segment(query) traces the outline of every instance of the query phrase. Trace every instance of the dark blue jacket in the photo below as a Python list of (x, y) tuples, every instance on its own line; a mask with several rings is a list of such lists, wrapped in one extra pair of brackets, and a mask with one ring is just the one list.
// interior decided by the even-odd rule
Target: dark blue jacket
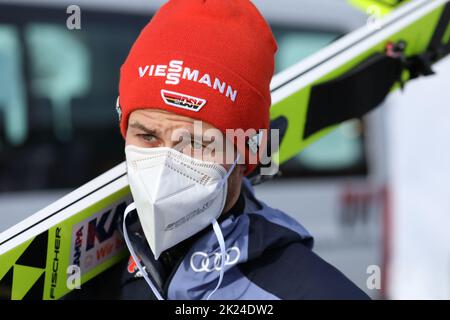
[[(224, 237), (227, 250), (224, 279), (221, 286), (211, 298), (214, 299), (369, 299), (367, 295), (335, 268), (322, 259), (312, 251), (313, 237), (295, 220), (281, 211), (269, 207), (255, 198), (251, 184), (245, 179), (243, 183), (241, 195), (235, 206), (219, 220)], [(220, 251), (216, 237), (211, 227), (163, 253), (158, 261), (154, 260), (137, 221), (127, 229), (134, 247), (152, 278), (166, 299), (205, 299), (216, 286), (219, 275), (220, 264), (219, 255)], [(154, 299), (153, 294), (130, 258), (127, 268), (123, 271), (119, 293), (120, 299)]]

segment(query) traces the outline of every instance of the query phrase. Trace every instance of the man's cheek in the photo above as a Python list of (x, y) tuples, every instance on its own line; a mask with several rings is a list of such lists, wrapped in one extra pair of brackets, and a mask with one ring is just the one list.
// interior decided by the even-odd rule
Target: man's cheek
[(134, 144), (132, 140), (132, 136), (131, 138), (130, 134), (127, 133), (127, 135), (125, 141), (125, 145), (127, 145)]

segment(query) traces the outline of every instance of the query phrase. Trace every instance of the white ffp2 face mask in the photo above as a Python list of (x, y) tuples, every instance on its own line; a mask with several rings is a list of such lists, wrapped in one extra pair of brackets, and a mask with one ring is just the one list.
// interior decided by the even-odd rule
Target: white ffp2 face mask
[(221, 214), (224, 207), (227, 193), (227, 179), (237, 162), (238, 157), (228, 172), (220, 164), (198, 160), (170, 148), (163, 147), (157, 148), (144, 148), (128, 145), (125, 149), (129, 182), (135, 205), (146, 238), (156, 260), (161, 253), (182, 241), (197, 233), (209, 225)]

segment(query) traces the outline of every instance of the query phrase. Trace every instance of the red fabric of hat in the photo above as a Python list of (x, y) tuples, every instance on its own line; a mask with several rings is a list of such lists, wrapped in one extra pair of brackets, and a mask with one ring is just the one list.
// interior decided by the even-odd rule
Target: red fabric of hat
[[(270, 28), (255, 6), (248, 0), (170, 0), (160, 8), (138, 37), (121, 69), (119, 92), (119, 98), (122, 115), (120, 124), (122, 134), (125, 138), (130, 113), (135, 110), (150, 108), (161, 109), (209, 123), (217, 128), (225, 134), (227, 129), (268, 129), (271, 100), (269, 85), (274, 71), (274, 56), (277, 50), (277, 45)], [(247, 163), (246, 174), (250, 173), (256, 165)], [(249, 149), (239, 151), (246, 155)]]

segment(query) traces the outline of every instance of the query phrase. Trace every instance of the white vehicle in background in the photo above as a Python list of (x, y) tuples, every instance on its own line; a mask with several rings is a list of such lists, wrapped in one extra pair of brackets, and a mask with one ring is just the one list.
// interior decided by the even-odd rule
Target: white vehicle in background
[[(123, 145), (114, 108), (117, 95), (119, 68), (135, 38), (154, 12), (164, 1), (132, 0), (124, 1), (118, 0), (48, 1), (0, 0), (0, 232), (110, 168), (124, 160)], [(363, 119), (349, 121), (283, 165), (280, 177), (255, 187), (257, 195), (261, 200), (295, 217), (315, 236), (315, 251), (345, 274), (373, 298), (385, 298), (385, 286), (367, 280), (372, 275), (385, 277), (384, 266), (387, 262), (386, 237), (389, 207), (386, 202), (387, 186), (386, 130), (385, 125), (385, 105)], [(365, 24), (367, 20), (366, 14), (350, 6), (343, 0), (254, 0), (272, 27), (279, 46), (276, 64), (278, 72), (319, 50), (337, 38)], [(81, 30), (68, 30), (66, 26), (66, 7), (74, 4), (79, 5), (81, 12)]]

